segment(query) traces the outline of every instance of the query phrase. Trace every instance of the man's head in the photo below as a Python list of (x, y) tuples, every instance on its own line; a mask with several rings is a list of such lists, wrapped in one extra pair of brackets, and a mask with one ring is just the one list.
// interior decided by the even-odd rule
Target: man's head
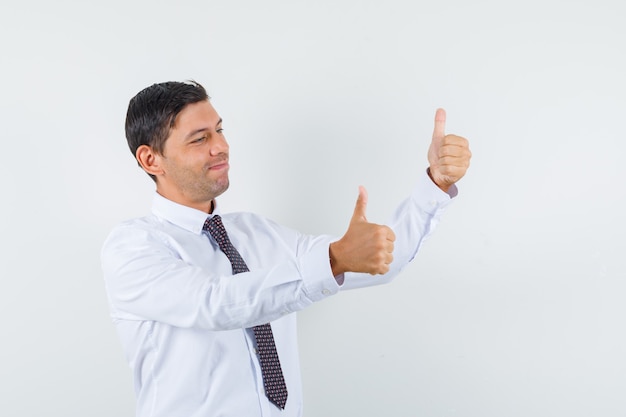
[[(165, 82), (152, 85), (142, 90), (130, 100), (127, 112), (125, 127), (126, 136), (129, 148), (133, 155), (137, 156), (137, 149), (143, 145), (147, 145), (156, 153), (163, 154), (164, 145), (175, 122), (178, 115), (185, 106), (192, 103), (208, 100), (209, 96), (203, 86), (195, 82)], [(156, 176), (149, 174), (152, 179), (156, 181)]]
[(222, 133), (222, 120), (212, 106), (204, 88), (196, 83), (165, 82), (160, 84), (155, 84), (141, 91), (130, 101), (126, 121), (126, 134), (130, 150), (135, 156), (139, 164), (156, 182), (158, 193), (173, 201), (202, 210), (210, 210), (212, 199), (224, 192), (228, 187), (228, 145)]

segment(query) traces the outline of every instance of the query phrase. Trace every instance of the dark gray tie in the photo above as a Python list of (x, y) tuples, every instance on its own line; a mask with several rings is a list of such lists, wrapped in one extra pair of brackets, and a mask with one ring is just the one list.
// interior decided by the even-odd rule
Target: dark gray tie
[[(258, 351), (266, 395), (270, 401), (280, 408), (284, 409), (288, 394), (276, 348), (271, 327), (269, 323), (253, 327), (254, 334), (256, 339)], [(203, 230), (208, 232), (215, 239), (223, 253), (225, 254), (231, 263), (233, 274), (249, 271), (248, 267), (237, 250), (232, 244), (229, 239), (220, 217), (216, 215), (205, 221)]]

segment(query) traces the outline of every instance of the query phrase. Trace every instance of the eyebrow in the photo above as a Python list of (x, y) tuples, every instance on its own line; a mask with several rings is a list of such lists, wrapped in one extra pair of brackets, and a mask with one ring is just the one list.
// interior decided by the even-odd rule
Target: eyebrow
[[(199, 133), (205, 132), (206, 131), (210, 129), (209, 127), (202, 127), (204, 128), (197, 129), (187, 134), (184, 139), (187, 140)], [(220, 118), (216, 125), (216, 127), (222, 124), (223, 119), (221, 118)]]

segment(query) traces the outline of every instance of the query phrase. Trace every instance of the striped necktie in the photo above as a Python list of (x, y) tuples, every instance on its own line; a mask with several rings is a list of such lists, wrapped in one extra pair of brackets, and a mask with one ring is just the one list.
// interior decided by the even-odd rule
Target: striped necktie
[[(276, 348), (271, 327), (269, 323), (253, 327), (261, 368), (266, 396), (273, 403), (280, 408), (284, 410), (287, 398), (287, 390)], [(203, 230), (209, 233), (215, 239), (223, 253), (225, 254), (231, 263), (233, 275), (236, 274), (249, 271), (248, 267), (237, 250), (230, 241), (220, 217), (221, 216), (215, 215), (205, 221)]]

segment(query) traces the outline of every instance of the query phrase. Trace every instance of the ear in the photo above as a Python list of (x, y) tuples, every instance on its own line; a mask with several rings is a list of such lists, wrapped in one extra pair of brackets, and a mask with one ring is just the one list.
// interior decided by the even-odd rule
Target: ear
[(160, 164), (161, 160), (161, 156), (155, 152), (152, 148), (147, 145), (142, 145), (137, 148), (136, 154), (136, 158), (141, 167), (149, 174), (156, 176), (158, 176), (163, 173), (163, 171)]

